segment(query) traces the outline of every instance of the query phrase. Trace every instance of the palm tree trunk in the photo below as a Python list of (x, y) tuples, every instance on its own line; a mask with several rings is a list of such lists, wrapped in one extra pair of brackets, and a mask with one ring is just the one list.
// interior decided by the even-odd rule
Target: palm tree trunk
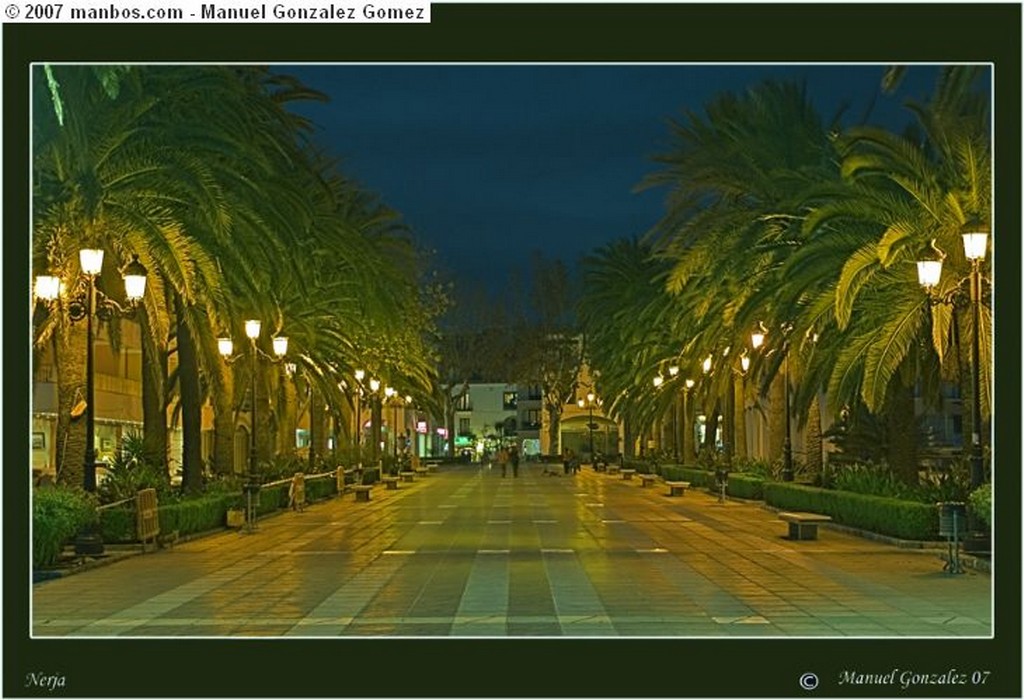
[(705, 432), (702, 447), (708, 454), (714, 454), (716, 449), (716, 436), (718, 429), (720, 417), (717, 399), (714, 399), (706, 413)]
[(734, 441), (733, 445), (734, 457), (739, 460), (744, 460), (748, 459), (745, 402), (745, 379), (741, 376), (739, 380), (734, 382)]
[(177, 346), (179, 363), (178, 370), (183, 445), (182, 454), (182, 491), (187, 492), (198, 492), (202, 487), (201, 416), (202, 405), (198, 358), (194, 339), (186, 323), (184, 306), (180, 298), (176, 296), (175, 301)]
[(680, 411), (679, 429), (680, 431), (680, 464), (684, 465), (691, 464), (693, 459), (693, 426), (691, 418), (691, 409), (690, 404), (692, 400), (688, 389), (684, 389), (682, 393), (682, 401)]
[(786, 429), (785, 378), (784, 373), (780, 372), (775, 375), (769, 390), (768, 424), (768, 459), (773, 463), (782, 461)]
[(823, 466), (821, 413), (819, 397), (816, 395), (812, 401), (809, 412), (804, 434), (804, 441), (805, 451), (804, 458), (809, 477), (816, 483), (820, 483)]
[[(634, 437), (633, 434), (632, 421), (628, 414), (622, 416), (623, 432), (623, 446), (622, 451), (624, 456), (629, 457), (633, 457), (635, 453)], [(606, 455), (610, 458), (612, 455)]]
[(62, 320), (54, 335), (55, 366), (57, 378), (58, 404), (56, 454), (57, 482), (76, 487), (82, 487), (86, 440), (84, 418), (72, 419), (71, 410), (78, 401), (85, 398), (85, 370), (86, 334), (84, 324), (74, 324), (66, 319), (66, 311), (62, 305), (57, 312), (62, 314)]
[(141, 336), (142, 390), (143, 425), (143, 448), (147, 458), (155, 464), (165, 479), (169, 479), (168, 464), (167, 460), (169, 440), (168, 431), (166, 389), (168, 373), (168, 356), (165, 348), (160, 346), (155, 338), (145, 311), (140, 311), (139, 316)]
[(901, 480), (910, 485), (918, 484), (917, 435), (917, 423), (914, 408), (913, 392), (911, 388), (898, 385), (898, 381), (891, 381), (889, 388), (889, 395), (885, 412), (888, 436), (887, 461), (894, 474)]
[(219, 371), (219, 390), (212, 391), (213, 407), (214, 441), (213, 450), (213, 470), (219, 474), (230, 474), (234, 472), (234, 444), (236, 425), (233, 397), (234, 393), (234, 373), (226, 369), (222, 365)]

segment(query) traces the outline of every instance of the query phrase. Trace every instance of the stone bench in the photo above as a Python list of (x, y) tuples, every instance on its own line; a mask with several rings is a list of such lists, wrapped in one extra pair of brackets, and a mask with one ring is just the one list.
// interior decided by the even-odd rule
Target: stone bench
[(369, 501), (371, 496), (371, 492), (373, 488), (372, 485), (355, 485), (353, 489), (356, 501)]
[(420, 476), (424, 476), (428, 474), (428, 469), (425, 467), (418, 467), (413, 470), (413, 471), (416, 475)]
[(684, 495), (686, 489), (690, 487), (690, 482), (684, 481), (667, 481), (665, 482), (669, 489), (668, 496), (680, 496)]
[(615, 464), (608, 464), (605, 471), (609, 474), (616, 474), (620, 472), (620, 466)]
[(394, 476), (386, 476), (382, 480), (388, 490), (397, 490), (398, 486), (399, 478)]
[(639, 476), (642, 481), (642, 487), (646, 487), (650, 486), (655, 483), (658, 478), (656, 474), (640, 474)]
[(439, 467), (438, 463), (427, 463), (424, 468), (425, 468), (427, 474), (432, 474), (436, 473)]
[(401, 471), (400, 475), (403, 481), (408, 482), (414, 482), (415, 471)]
[(812, 540), (817, 539), (817, 527), (819, 523), (831, 522), (831, 517), (814, 513), (800, 512), (779, 512), (778, 517), (789, 524), (789, 539), (794, 540)]
[(622, 478), (625, 480), (631, 480), (633, 475), (636, 473), (636, 469), (621, 469)]

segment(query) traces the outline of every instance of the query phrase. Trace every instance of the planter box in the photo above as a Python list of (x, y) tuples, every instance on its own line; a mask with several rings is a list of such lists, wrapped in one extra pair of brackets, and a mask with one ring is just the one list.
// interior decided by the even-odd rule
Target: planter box
[(228, 509), (226, 512), (226, 523), (228, 528), (239, 528), (245, 525), (245, 511), (242, 509)]

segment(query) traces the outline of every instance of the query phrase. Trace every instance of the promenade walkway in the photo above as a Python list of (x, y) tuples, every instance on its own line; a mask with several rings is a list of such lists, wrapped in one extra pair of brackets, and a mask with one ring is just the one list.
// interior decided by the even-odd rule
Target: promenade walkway
[(945, 574), (937, 551), (906, 549), (822, 528), (817, 541), (786, 540), (786, 524), (756, 503), (725, 502), (698, 490), (670, 498), (665, 487), (586, 470), (573, 477), (545, 475), (543, 464), (522, 464), (518, 479), (480, 465), (450, 466), (392, 491), (377, 486), (369, 503), (356, 503), (352, 494), (263, 519), (253, 535), (229, 530), (32, 587), (32, 632), (34, 636), (313, 637), (348, 635), (392, 636), (755, 637), (987, 637), (991, 630), (991, 579), (987, 573)]

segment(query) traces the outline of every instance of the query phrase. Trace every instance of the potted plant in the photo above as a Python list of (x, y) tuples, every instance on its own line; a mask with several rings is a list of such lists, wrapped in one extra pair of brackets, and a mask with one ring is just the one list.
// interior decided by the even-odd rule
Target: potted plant
[(971, 528), (968, 536), (964, 541), (964, 550), (969, 553), (988, 555), (991, 549), (990, 539), (992, 504), (992, 489), (991, 482), (983, 484), (968, 495), (968, 506)]

